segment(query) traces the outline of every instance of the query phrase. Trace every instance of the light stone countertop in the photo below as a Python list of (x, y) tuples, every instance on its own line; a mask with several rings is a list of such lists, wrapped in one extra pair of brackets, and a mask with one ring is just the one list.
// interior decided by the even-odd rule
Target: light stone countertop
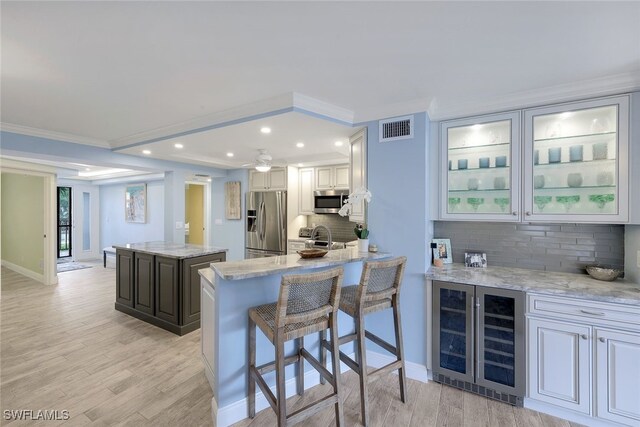
[(391, 257), (390, 253), (366, 253), (358, 252), (357, 248), (330, 250), (324, 257), (318, 258), (303, 259), (297, 254), (243, 260), (217, 263), (212, 263), (211, 267), (217, 275), (227, 280), (238, 280), (264, 276), (281, 273), (290, 273), (299, 270), (341, 265), (352, 262), (380, 259)]
[(184, 259), (213, 254), (227, 252), (228, 249), (213, 247), (209, 247), (192, 244), (182, 244), (159, 241), (151, 242), (133, 243), (122, 245), (113, 245), (114, 248), (119, 249), (129, 250), (142, 253), (146, 253), (156, 255), (160, 255), (172, 258)]
[(440, 267), (431, 267), (426, 274), (427, 279), (448, 282), (516, 290), (534, 293), (577, 297), (597, 301), (636, 305), (640, 304), (640, 285), (623, 279), (618, 279), (612, 282), (600, 281), (592, 278), (586, 274), (576, 274), (504, 267), (468, 268), (458, 262)]

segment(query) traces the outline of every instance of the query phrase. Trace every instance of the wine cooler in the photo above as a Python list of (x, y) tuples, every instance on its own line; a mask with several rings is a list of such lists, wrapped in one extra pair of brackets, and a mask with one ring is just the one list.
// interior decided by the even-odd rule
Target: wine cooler
[(525, 325), (524, 306), (525, 296), (523, 292), (493, 288), (433, 281), (433, 376), (435, 381), (498, 400), (517, 406), (522, 406), (525, 392)]

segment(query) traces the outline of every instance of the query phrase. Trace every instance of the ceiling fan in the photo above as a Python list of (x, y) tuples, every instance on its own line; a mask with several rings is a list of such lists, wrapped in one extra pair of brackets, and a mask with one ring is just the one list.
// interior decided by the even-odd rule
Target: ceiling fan
[(272, 156), (268, 153), (266, 149), (258, 149), (259, 152), (255, 159), (252, 163), (243, 164), (242, 167), (254, 167), (257, 171), (262, 172), (266, 172), (270, 170), (272, 166), (277, 166), (272, 164)]

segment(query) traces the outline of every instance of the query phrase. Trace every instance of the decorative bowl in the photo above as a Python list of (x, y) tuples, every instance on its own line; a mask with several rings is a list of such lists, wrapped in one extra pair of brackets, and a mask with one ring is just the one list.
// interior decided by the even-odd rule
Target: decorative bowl
[(616, 279), (622, 272), (621, 270), (610, 268), (602, 267), (594, 265), (586, 266), (586, 270), (589, 275), (595, 279), (603, 281), (612, 281)]
[(301, 258), (305, 259), (312, 258), (317, 258), (322, 257), (328, 253), (328, 251), (323, 249), (307, 249), (303, 250), (297, 251)]

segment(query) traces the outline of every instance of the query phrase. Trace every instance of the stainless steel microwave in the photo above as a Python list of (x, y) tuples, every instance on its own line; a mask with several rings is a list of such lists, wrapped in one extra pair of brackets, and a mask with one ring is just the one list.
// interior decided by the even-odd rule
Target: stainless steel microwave
[(314, 191), (314, 213), (325, 214), (338, 213), (349, 194), (347, 190), (327, 190), (323, 191)]

